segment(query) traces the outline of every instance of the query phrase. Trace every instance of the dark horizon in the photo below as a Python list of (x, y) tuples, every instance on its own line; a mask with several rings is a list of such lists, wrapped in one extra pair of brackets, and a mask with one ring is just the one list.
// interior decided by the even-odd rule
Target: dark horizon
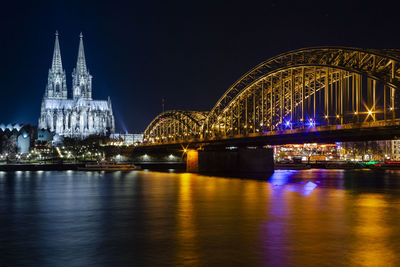
[(113, 105), (117, 131), (141, 132), (154, 117), (162, 111), (161, 99), (166, 98), (166, 109), (210, 110), (224, 92), (246, 72), (263, 61), (278, 54), (303, 47), (328, 45), (376, 48), (399, 48), (399, 37), (396, 33), (397, 24), (395, 10), (385, 5), (370, 6), (356, 2), (337, 2), (334, 7), (327, 3), (322, 4), (272, 1), (261, 3), (250, 2), (245, 5), (217, 3), (210, 5), (198, 3), (127, 3), (115, 1), (111, 4), (88, 1), (84, 3), (73, 1), (63, 2), (43, 1), (11, 3), (4, 4), (0, 18), (2, 35), (0, 49), (2, 58), (0, 84), (2, 95), (0, 106), (0, 123), (28, 123), (36, 125), (44, 92), (53, 51), (55, 30), (59, 32), (63, 66), (66, 71), (68, 89), (71, 93), (71, 74), (77, 59), (79, 33), (83, 32), (87, 65), (93, 77), (93, 99), (105, 99), (110, 95)]

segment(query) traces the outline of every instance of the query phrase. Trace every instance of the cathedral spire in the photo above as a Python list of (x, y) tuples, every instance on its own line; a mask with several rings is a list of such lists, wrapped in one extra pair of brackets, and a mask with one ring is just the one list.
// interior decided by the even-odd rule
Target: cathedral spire
[(55, 41), (51, 68), (49, 69), (48, 80), (45, 93), (45, 97), (52, 99), (67, 99), (67, 89), (66, 84), (65, 71), (63, 70), (61, 56), (59, 41), (58, 36), (58, 31), (56, 31), (55, 36)]
[(87, 69), (85, 56), (83, 42), (83, 36), (80, 32), (80, 38), (78, 54), (77, 63), (76, 67), (73, 72), (72, 77), (73, 75), (73, 98), (75, 99), (84, 98), (82, 99), (92, 100), (92, 77)]
[(60, 73), (63, 71), (62, 64), (60, 48), (59, 44), (58, 35), (58, 31), (56, 31), (55, 36), (56, 36), (55, 41), (54, 50), (53, 52), (52, 67), (51, 69), (55, 72), (59, 72)]
[(77, 63), (76, 67), (77, 73), (82, 74), (86, 74), (87, 70), (86, 65), (85, 55), (84, 51), (83, 38), (82, 31), (80, 34), (80, 40), (78, 54)]

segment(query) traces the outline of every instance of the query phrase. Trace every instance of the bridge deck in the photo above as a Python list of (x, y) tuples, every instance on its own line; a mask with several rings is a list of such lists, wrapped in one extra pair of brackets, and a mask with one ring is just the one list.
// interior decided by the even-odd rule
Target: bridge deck
[(163, 142), (145, 143), (140, 147), (169, 146), (180, 145), (184, 146), (189, 144), (196, 145), (226, 145), (230, 144), (243, 145), (273, 145), (295, 143), (311, 143), (316, 142), (323, 143), (353, 141), (382, 140), (387, 140), (400, 138), (400, 119), (381, 121), (369, 122), (353, 123), (338, 125), (327, 125), (298, 129), (289, 129), (282, 131), (278, 131), (259, 133), (250, 133), (247, 135), (223, 136), (205, 139), (201, 138), (196, 138), (185, 140)]

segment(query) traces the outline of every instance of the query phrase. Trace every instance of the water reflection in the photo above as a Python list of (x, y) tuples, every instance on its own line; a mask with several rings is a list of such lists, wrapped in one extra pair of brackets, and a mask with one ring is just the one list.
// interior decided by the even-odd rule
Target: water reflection
[(143, 265), (191, 265), (212, 266), (216, 265), (261, 266), (317, 266), (321, 265), (394, 266), (400, 261), (398, 250), (400, 246), (400, 172), (390, 172), (322, 170), (289, 171), (279, 170), (263, 181), (209, 177), (185, 173), (135, 172), (20, 172), (16, 173), (0, 172), (0, 266), (58, 266), (64, 261), (76, 266)]
[(177, 262), (181, 263), (184, 262), (189, 265), (198, 264), (199, 257), (197, 253), (197, 244), (196, 239), (197, 235), (196, 231), (195, 218), (193, 212), (192, 185), (194, 181), (191, 174), (186, 174), (179, 175), (179, 191), (178, 196), (177, 219), (177, 228), (176, 232), (177, 240)]
[(352, 259), (354, 264), (361, 264), (364, 266), (395, 266), (398, 264), (396, 252), (398, 254), (397, 248), (393, 249), (389, 240), (392, 233), (397, 231), (397, 226), (388, 224), (388, 220), (391, 216), (388, 214), (390, 206), (384, 195), (378, 194), (359, 194), (355, 200), (357, 221), (354, 229), (355, 235), (357, 238), (354, 243), (354, 256)]
[(320, 182), (321, 181), (316, 181), (315, 183), (311, 181), (292, 181), (291, 179), (295, 174), (299, 172), (300, 171), (290, 170), (284, 170), (286, 171), (279, 170), (272, 175), (268, 181), (272, 185), (274, 190), (286, 190), (294, 192), (297, 192), (303, 195), (303, 196), (307, 196), (311, 194), (317, 187)]

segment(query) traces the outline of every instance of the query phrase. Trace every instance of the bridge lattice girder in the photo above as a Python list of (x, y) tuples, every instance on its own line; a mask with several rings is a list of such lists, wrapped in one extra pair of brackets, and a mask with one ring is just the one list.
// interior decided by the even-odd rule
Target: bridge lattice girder
[(173, 111), (167, 111), (160, 114), (150, 123), (144, 132), (144, 140), (147, 141), (159, 142), (164, 141), (172, 141), (189, 139), (199, 137), (200, 129), (208, 113), (209, 112), (199, 111), (171, 110)]
[[(338, 47), (317, 47), (302, 49), (286, 53), (265, 61), (244, 75), (228, 89), (212, 109), (203, 126), (202, 133), (205, 138), (222, 136), (243, 135), (260, 132), (282, 130), (286, 121), (290, 128), (306, 127), (309, 123), (305, 120), (310, 120), (314, 124), (340, 124), (360, 121), (371, 115), (369, 119), (377, 119), (375, 113), (379, 104), (382, 106), (383, 112), (389, 111), (394, 114), (396, 108), (395, 100), (400, 83), (400, 64), (399, 50), (380, 50)], [(383, 103), (373, 103), (379, 97), (384, 99)], [(377, 82), (384, 86), (377, 93)], [(371, 110), (374, 114), (367, 114)]]
[[(175, 132), (174, 141), (191, 138), (201, 138), (205, 139), (226, 137), (249, 136), (253, 134), (269, 134), (289, 129), (305, 129), (318, 126), (341, 125), (348, 127), (371, 121), (379, 121), (394, 120), (399, 117), (398, 105), (400, 98), (400, 64), (400, 50), (383, 50), (340, 47), (312, 47), (293, 51), (279, 55), (260, 64), (244, 75), (227, 90), (209, 113), (201, 112), (201, 119), (190, 120), (190, 126), (186, 121), (182, 125), (187, 129), (182, 136), (182, 131)], [(145, 138), (160, 137), (159, 131), (156, 135), (154, 129), (160, 129), (158, 119), (166, 117), (171, 119), (163, 121), (163, 128), (173, 128), (177, 121), (182, 121), (182, 114), (187, 111), (172, 111), (172, 113), (160, 114), (149, 126), (145, 132)]]

